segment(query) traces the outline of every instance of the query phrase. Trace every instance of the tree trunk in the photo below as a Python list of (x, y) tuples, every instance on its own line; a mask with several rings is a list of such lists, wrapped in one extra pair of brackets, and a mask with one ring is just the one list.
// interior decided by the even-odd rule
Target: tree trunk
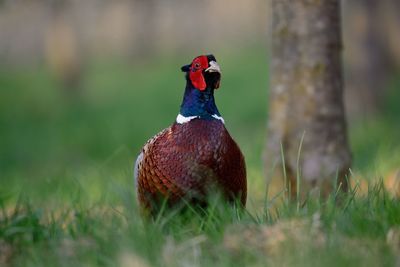
[[(270, 174), (268, 179), (284, 174), (282, 173), (284, 163), (287, 180), (287, 185), (293, 197), (297, 192), (296, 178), (300, 177), (300, 192), (303, 198), (311, 191), (319, 191), (323, 196), (327, 196), (335, 186), (337, 180), (343, 190), (347, 190), (347, 175), (351, 162), (351, 157), (347, 139), (343, 100), (343, 91), (341, 57), (341, 43), (340, 10), (339, 0), (272, 0), (272, 36), (270, 74), (271, 74), (268, 137), (265, 156), (266, 172)], [(302, 145), (299, 158), (299, 147), (302, 140)]]
[[(395, 60), (396, 56), (390, 49), (389, 41), (391, 27), (385, 23), (384, 15), (390, 17), (390, 13), (385, 12), (384, 7), (388, 5), (395, 10), (395, 1), (388, 1), (364, 0), (362, 1), (351, 1), (347, 3), (348, 10), (346, 11), (347, 25), (344, 36), (347, 38), (349, 44), (346, 48), (346, 59), (345, 64), (346, 68), (345, 77), (347, 89), (345, 99), (346, 108), (349, 119), (353, 120), (370, 116), (381, 112), (384, 104), (384, 99), (390, 78), (395, 74), (396, 64)], [(395, 27), (397, 32), (399, 27)]]
[(69, 20), (65, 13), (65, 9), (69, 7), (67, 1), (63, 0), (59, 0), (50, 2), (51, 17), (52, 21), (48, 24), (48, 28), (45, 33), (45, 55), (48, 66), (61, 86), (60, 87), (67, 98), (72, 101), (78, 100), (82, 94), (82, 89), (81, 85), (82, 79), (82, 70), (83, 57), (80, 53), (78, 35), (76, 30), (71, 24), (71, 20)]

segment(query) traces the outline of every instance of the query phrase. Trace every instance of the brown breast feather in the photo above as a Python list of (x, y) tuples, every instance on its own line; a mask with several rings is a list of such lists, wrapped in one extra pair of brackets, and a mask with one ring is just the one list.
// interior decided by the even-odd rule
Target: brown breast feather
[(186, 197), (187, 201), (204, 199), (210, 190), (221, 190), (224, 196), (229, 200), (237, 198), (245, 205), (247, 192), (246, 173), (244, 158), (239, 148), (229, 134), (221, 121), (195, 119), (187, 123), (181, 124), (175, 123), (148, 141), (142, 150), (143, 158), (138, 164), (137, 190), (139, 203), (142, 207), (150, 208), (153, 202), (158, 202), (167, 196), (169, 204), (173, 204)]

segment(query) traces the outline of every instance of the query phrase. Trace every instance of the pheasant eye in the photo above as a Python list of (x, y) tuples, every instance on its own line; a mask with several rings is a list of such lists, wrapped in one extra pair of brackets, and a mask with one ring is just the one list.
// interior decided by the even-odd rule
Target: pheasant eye
[(194, 65), (194, 66), (196, 69), (200, 68), (200, 63), (196, 62)]

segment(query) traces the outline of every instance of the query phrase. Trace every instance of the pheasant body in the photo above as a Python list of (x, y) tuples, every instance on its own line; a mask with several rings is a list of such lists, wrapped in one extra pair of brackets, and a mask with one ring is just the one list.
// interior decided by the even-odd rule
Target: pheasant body
[[(193, 62), (187, 76), (187, 84), (181, 110), (176, 122), (156, 135), (145, 144), (135, 164), (135, 175), (138, 201), (141, 207), (154, 212), (158, 205), (167, 199), (168, 205), (175, 205), (185, 199), (185, 202), (194, 203), (204, 203), (209, 195), (215, 192), (219, 192), (229, 201), (239, 200), (245, 206), (247, 192), (246, 171), (244, 158), (238, 146), (225, 128), (224, 122), (215, 105), (213, 91), (219, 86), (220, 72), (218, 65), (218, 72), (212, 72), (208, 76), (202, 69), (205, 85), (197, 82), (191, 78), (196, 58)], [(211, 56), (200, 56), (206, 58), (208, 66), (214, 64), (208, 61), (215, 62), (215, 57)]]

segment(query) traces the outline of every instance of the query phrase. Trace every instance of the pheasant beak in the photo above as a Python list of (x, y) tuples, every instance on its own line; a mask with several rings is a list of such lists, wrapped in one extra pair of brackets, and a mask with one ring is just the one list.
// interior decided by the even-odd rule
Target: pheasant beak
[(221, 74), (221, 70), (219, 64), (215, 61), (211, 61), (209, 62), (209, 66), (206, 70), (205, 68), (205, 72), (217, 72)]

